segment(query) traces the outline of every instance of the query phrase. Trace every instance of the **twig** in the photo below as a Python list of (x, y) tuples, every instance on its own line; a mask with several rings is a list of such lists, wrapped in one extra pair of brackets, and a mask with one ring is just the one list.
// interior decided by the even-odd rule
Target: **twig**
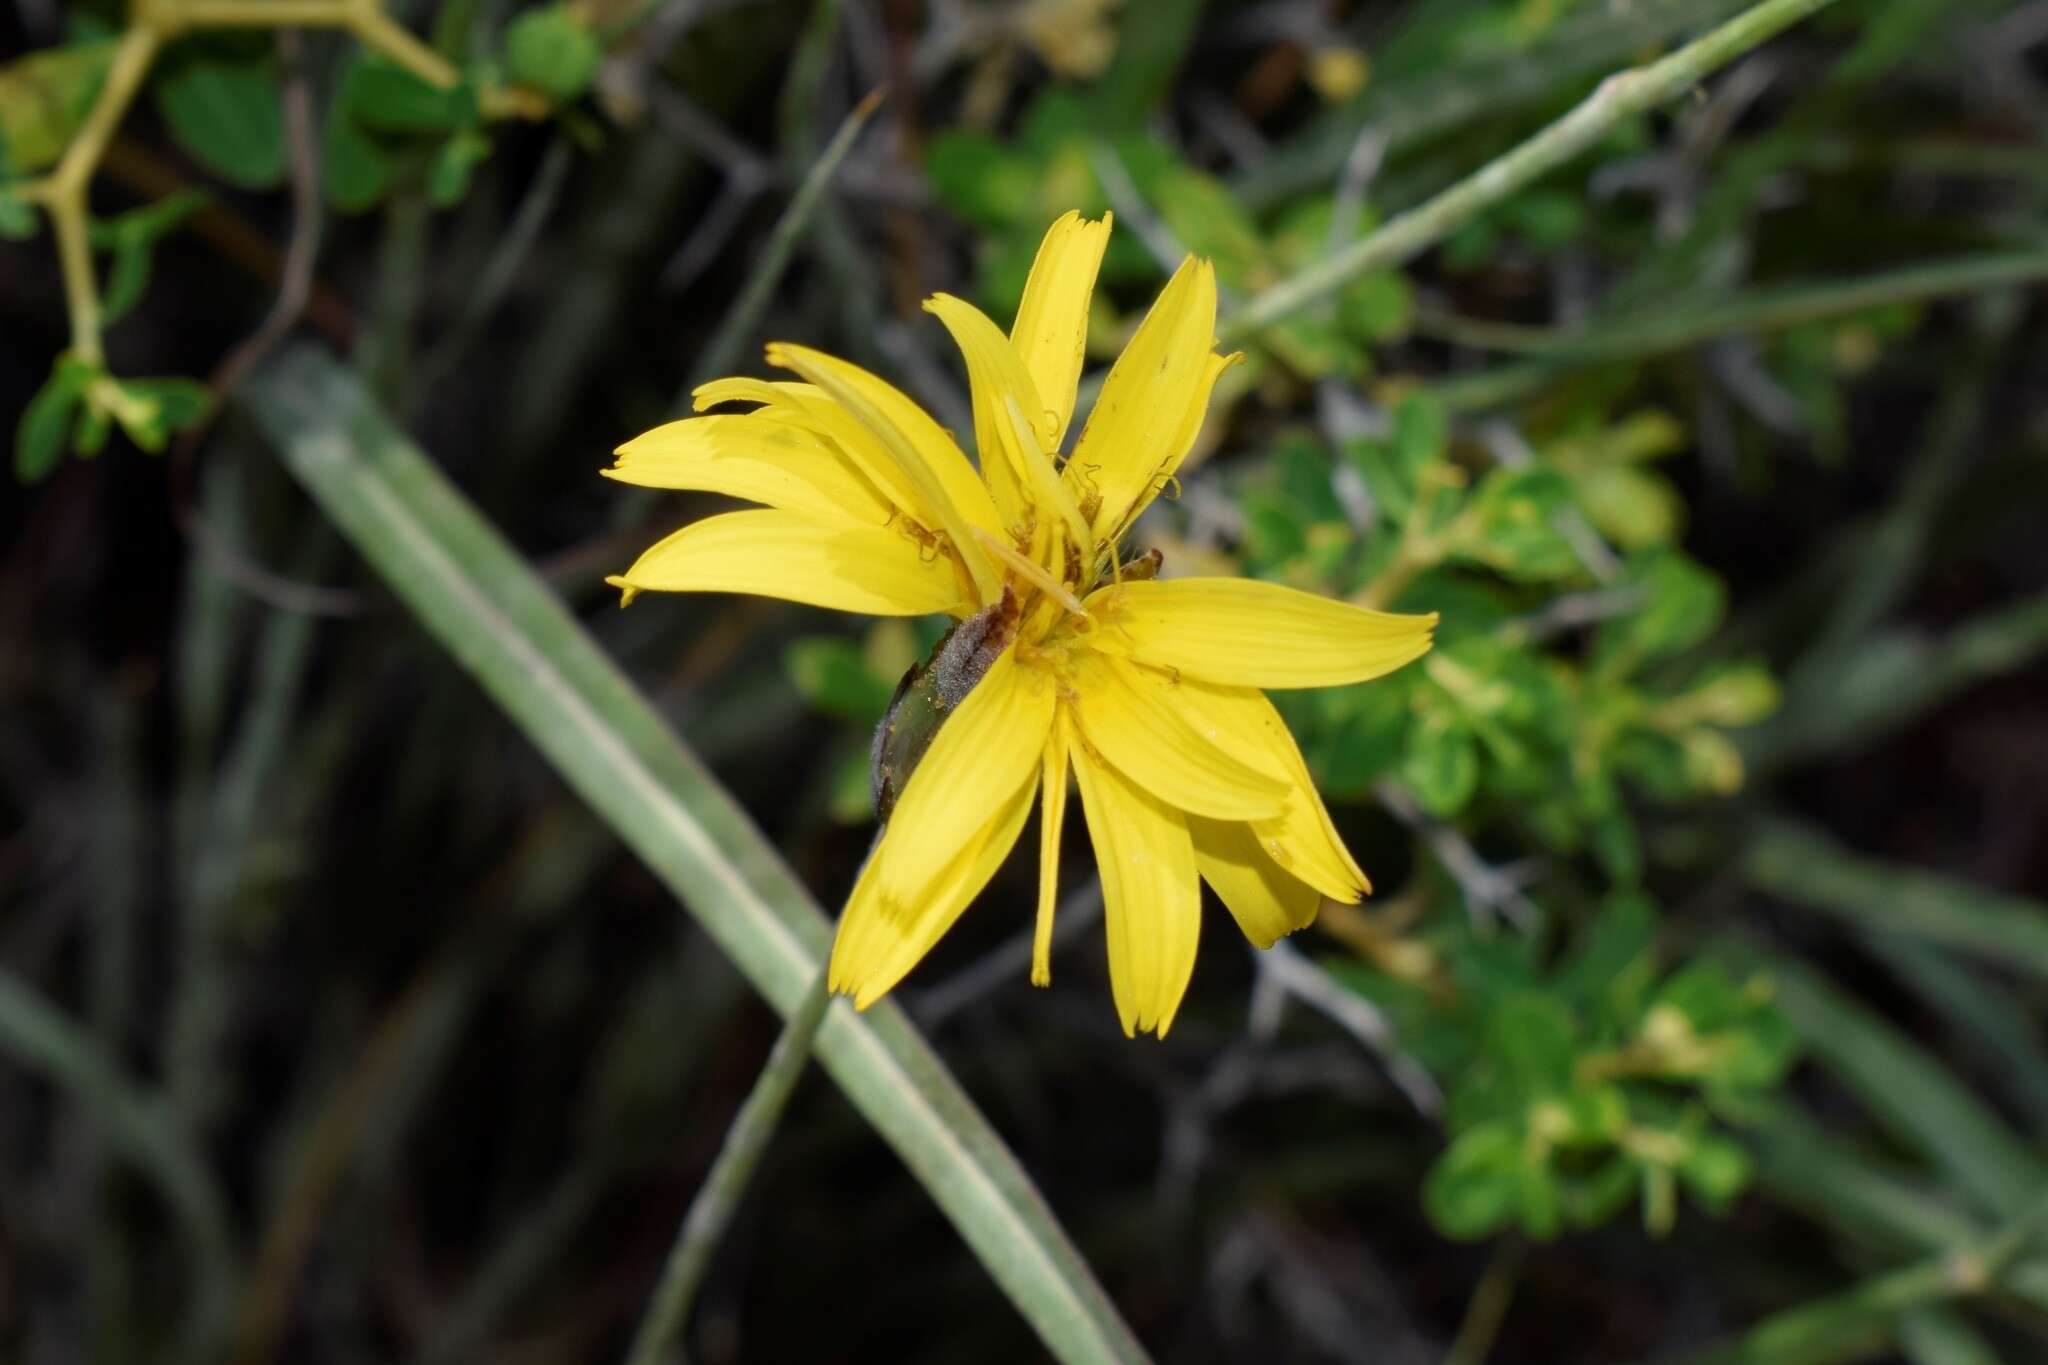
[(1646, 604), (1649, 595), (1640, 584), (1568, 594), (1555, 598), (1540, 609), (1506, 623), (1500, 631), (1519, 645), (1542, 643), (1563, 633), (1634, 612)]
[(215, 400), (210, 414), (181, 435), (170, 456), (167, 484), (173, 521), (228, 581), (277, 610), (320, 616), (348, 617), (360, 614), (366, 605), (363, 593), (304, 584), (266, 568), (244, 553), (222, 530), (208, 522), (192, 497), (192, 468), (198, 447), (232, 394), (290, 332), (304, 314), (311, 296), (324, 218), (318, 134), (310, 82), (301, 66), (303, 44), (297, 32), (279, 29), (275, 39), (281, 65), (288, 74), (281, 95), (287, 139), (292, 150), (292, 225), (280, 273), (279, 292), (263, 322), (218, 363), (208, 383)]
[(1486, 863), (1456, 829), (1428, 817), (1405, 789), (1392, 781), (1382, 781), (1373, 788), (1383, 807), (1424, 839), (1442, 866), (1458, 882), (1474, 914), (1500, 912), (1523, 931), (1533, 929), (1541, 918), (1539, 909), (1522, 892), (1514, 879), (1501, 869)]
[(1284, 939), (1258, 955), (1255, 960), (1262, 974), (1268, 973), (1291, 993), (1345, 1029), (1378, 1058), (1390, 1078), (1420, 1114), (1434, 1118), (1441, 1111), (1443, 1094), (1429, 1073), (1400, 1047), (1395, 1031), (1377, 1007), (1337, 983)]
[[(966, 1006), (986, 998), (989, 992), (1008, 981), (1024, 979), (1032, 956), (1032, 930), (1022, 930), (943, 981), (938, 982), (918, 996), (910, 1008), (924, 1030), (931, 1031)], [(1098, 921), (1103, 908), (1099, 881), (1092, 879), (1063, 898), (1055, 913), (1054, 946), (1063, 947)]]
[(1767, 0), (1656, 62), (1609, 76), (1589, 98), (1539, 133), (1419, 207), (1392, 220), (1359, 242), (1258, 295), (1219, 325), (1226, 345), (1308, 306), (1366, 272), (1403, 263), (1485, 209), (1593, 147), (1613, 126), (1683, 93), (1714, 70), (1832, 2), (1828, 0)]
[(628, 1365), (656, 1365), (684, 1327), (699, 1287), (786, 1109), (796, 1083), (809, 1064), (812, 1044), (829, 1002), (826, 972), (821, 969), (788, 1019), (753, 1088), (733, 1122), (705, 1180), (684, 1219), (662, 1275), (627, 1357)]
[(1170, 273), (1176, 269), (1186, 252), (1162, 220), (1150, 208), (1115, 149), (1105, 141), (1097, 140), (1088, 146), (1089, 161), (1114, 211), (1148, 249), (1162, 270)]
[(559, 138), (551, 142), (511, 222), (487, 261), (477, 284), (464, 303), (460, 315), (422, 364), (422, 388), (431, 391), (454, 367), (503, 302), (557, 204), (573, 161), (569, 143)]
[[(738, 357), (741, 349), (758, 324), (775, 287), (780, 280), (796, 244), (810, 222), (836, 172), (886, 93), (879, 87), (864, 98), (847, 117), (801, 183), (777, 223), (738, 296), (699, 357), (689, 388), (725, 373)], [(676, 399), (675, 408), (688, 407), (688, 387)]]
[(1359, 134), (1348, 155), (1337, 182), (1329, 229), (1328, 250), (1334, 255), (1352, 240), (1362, 213), (1367, 190), (1384, 162), (1389, 140), (1383, 131), (1369, 126)]
[[(165, 45), (191, 31), (218, 28), (340, 28), (427, 83), (444, 89), (457, 85), (462, 73), (389, 17), (381, 0), (135, 0), (105, 77), (84, 120), (51, 173), (18, 187), (21, 197), (42, 207), (50, 219), (57, 245), (71, 326), (71, 355), (96, 368), (104, 363), (101, 303), (90, 249), (88, 187), (117, 129)], [(492, 86), (479, 93), (480, 108), (487, 117), (538, 117), (546, 110), (528, 90)]]

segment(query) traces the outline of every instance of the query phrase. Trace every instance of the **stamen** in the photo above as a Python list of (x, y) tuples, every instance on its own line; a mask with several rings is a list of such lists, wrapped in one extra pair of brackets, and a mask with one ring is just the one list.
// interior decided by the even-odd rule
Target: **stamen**
[(1089, 613), (1080, 600), (1045, 569), (981, 527), (972, 527), (972, 533), (983, 546), (1006, 566), (1041, 590), (1072, 614), (1088, 620)]

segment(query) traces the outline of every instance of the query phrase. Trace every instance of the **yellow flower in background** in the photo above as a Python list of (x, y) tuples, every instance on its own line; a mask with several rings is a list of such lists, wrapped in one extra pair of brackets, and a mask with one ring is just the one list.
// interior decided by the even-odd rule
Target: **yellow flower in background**
[(754, 409), (674, 421), (622, 446), (609, 476), (645, 486), (718, 492), (766, 505), (699, 520), (656, 544), (613, 582), (630, 598), (639, 591), (741, 591), (873, 615), (951, 614), (958, 623), (929, 663), (907, 680), (939, 715), (920, 734), (886, 724), (877, 738), (878, 807), (886, 822), (838, 924), (829, 984), (864, 1008), (893, 987), (930, 949), (998, 869), (1041, 799), (1041, 873), (1032, 980), (1046, 984), (1060, 839), (1072, 771), (1101, 870), (1112, 990), (1125, 1033), (1168, 1030), (1192, 973), (1200, 924), (1199, 882), (1208, 880), (1246, 935), (1261, 948), (1312, 921), (1324, 897), (1356, 903), (1369, 883), (1338, 837), (1295, 743), (1261, 689), (1346, 685), (1386, 674), (1427, 652), (1436, 617), (1378, 613), (1274, 584), (1237, 578), (1157, 579), (1158, 556), (1120, 559), (1120, 538), (1173, 477), (1198, 436), (1216, 377), (1239, 357), (1214, 352), (1216, 292), (1212, 266), (1191, 256), (1174, 275), (1112, 369), (1070, 456), (1060, 459), (1082, 366), (1089, 300), (1111, 224), (1066, 214), (1046, 234), (1009, 335), (969, 302), (941, 293), (925, 303), (961, 348), (972, 392), (979, 474), (948, 433), (899, 390), (845, 361), (792, 344), (770, 344), (766, 358), (798, 382), (725, 379), (696, 390), (697, 410), (739, 401)]

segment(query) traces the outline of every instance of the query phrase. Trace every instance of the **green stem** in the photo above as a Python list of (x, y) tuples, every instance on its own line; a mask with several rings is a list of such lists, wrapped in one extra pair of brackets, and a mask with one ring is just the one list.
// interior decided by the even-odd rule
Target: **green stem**
[(69, 311), (73, 355), (95, 367), (103, 362), (99, 295), (89, 241), (88, 183), (124, 113), (143, 83), (163, 39), (155, 28), (144, 26), (128, 29), (117, 48), (96, 102), (57, 166), (36, 194), (51, 219)]
[(628, 1365), (656, 1365), (681, 1333), (708, 1268), (778, 1127), (798, 1080), (809, 1064), (813, 1042), (829, 1001), (826, 972), (821, 969), (785, 1025), (753, 1088), (733, 1122), (703, 1184), (685, 1216), (659, 1282), (628, 1355)]
[(1455, 1338), (1444, 1360), (1444, 1365), (1483, 1365), (1498, 1337), (1500, 1326), (1513, 1299), (1525, 1252), (1524, 1243), (1511, 1236), (1503, 1239), (1473, 1293)]
[(690, 388), (726, 374), (761, 318), (799, 240), (810, 223), (830, 182), (885, 94), (880, 87), (866, 96), (844, 121), (806, 175), (782, 213), (742, 289), (698, 359), (690, 386), (676, 398), (675, 408), (688, 410)]
[(1430, 392), (1450, 408), (1467, 411), (1498, 406), (1537, 391), (1571, 370), (1602, 362), (1672, 351), (1718, 337), (1773, 331), (1891, 305), (1969, 294), (2048, 278), (2048, 251), (1998, 253), (1912, 267), (1867, 278), (1762, 290), (1718, 304), (1666, 311), (1654, 317), (1620, 322), (1576, 335), (1546, 329), (1437, 317), (1418, 322), (1418, 333), (1478, 348), (1524, 353), (1532, 359), (1430, 386)]
[(1683, 93), (1708, 74), (1828, 4), (1832, 0), (1767, 0), (1656, 62), (1609, 76), (1587, 99), (1548, 127), (1414, 210), (1396, 217), (1357, 243), (1258, 295), (1220, 326), (1226, 346), (1318, 301), (1364, 273), (1405, 262), (1490, 206), (1596, 145), (1616, 125)]
[(1881, 1351), (1893, 1335), (1895, 1319), (1906, 1311), (1993, 1291), (2009, 1265), (2031, 1245), (2048, 1216), (2048, 1201), (2037, 1200), (2002, 1230), (1977, 1245), (1928, 1258), (1868, 1280), (1846, 1292), (1774, 1315), (1733, 1341), (1682, 1358), (1683, 1365), (1814, 1365), (1856, 1358)]
[[(459, 661), (615, 832), (681, 900), (741, 971), (781, 1013), (793, 1013), (829, 953), (830, 926), (816, 904), (741, 809), (496, 531), (370, 400), (359, 378), (323, 352), (297, 347), (277, 355), (242, 391), (249, 411), (288, 467), (454, 660)], [(894, 1147), (1056, 1358), (1068, 1365), (1133, 1365), (1146, 1357), (1019, 1165), (895, 1004), (885, 1000), (864, 1012), (827, 1010), (815, 1044), (819, 1061), (864, 1118)]]

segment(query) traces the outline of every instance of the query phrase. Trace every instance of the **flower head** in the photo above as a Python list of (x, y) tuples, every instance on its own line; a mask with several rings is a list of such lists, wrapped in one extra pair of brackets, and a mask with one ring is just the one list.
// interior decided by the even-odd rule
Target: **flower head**
[(829, 983), (864, 1008), (895, 985), (945, 932), (1010, 853), (1034, 804), (1040, 804), (1041, 877), (1032, 980), (1046, 983), (1061, 831), (1072, 773), (1101, 871), (1113, 996), (1125, 1032), (1167, 1032), (1191, 976), (1200, 925), (1199, 883), (1208, 881), (1250, 940), (1262, 947), (1312, 921), (1324, 897), (1354, 903), (1369, 887), (1318, 798), (1303, 758), (1262, 689), (1345, 685), (1390, 672), (1427, 651), (1436, 617), (1383, 614), (1266, 582), (1232, 578), (1158, 579), (1158, 557), (1123, 558), (1122, 536), (1173, 477), (1197, 439), (1216, 378), (1239, 358), (1214, 352), (1216, 293), (1212, 266), (1191, 256), (1174, 275), (1112, 369), (1069, 457), (1061, 458), (1083, 360), (1090, 293), (1111, 225), (1069, 213), (1047, 232), (1009, 335), (969, 302), (941, 293), (925, 303), (960, 346), (970, 382), (980, 473), (935, 421), (896, 388), (845, 361), (792, 344), (771, 344), (766, 357), (799, 381), (718, 380), (696, 391), (698, 410), (747, 401), (753, 410), (674, 421), (622, 446), (609, 476), (640, 485), (719, 492), (765, 505), (697, 521), (656, 544), (614, 582), (629, 598), (640, 590), (749, 592), (873, 615), (951, 614), (959, 623), (928, 666), (908, 680), (944, 721), (908, 739), (885, 726), (876, 746), (877, 791), (887, 823), (848, 901), (833, 948)]

